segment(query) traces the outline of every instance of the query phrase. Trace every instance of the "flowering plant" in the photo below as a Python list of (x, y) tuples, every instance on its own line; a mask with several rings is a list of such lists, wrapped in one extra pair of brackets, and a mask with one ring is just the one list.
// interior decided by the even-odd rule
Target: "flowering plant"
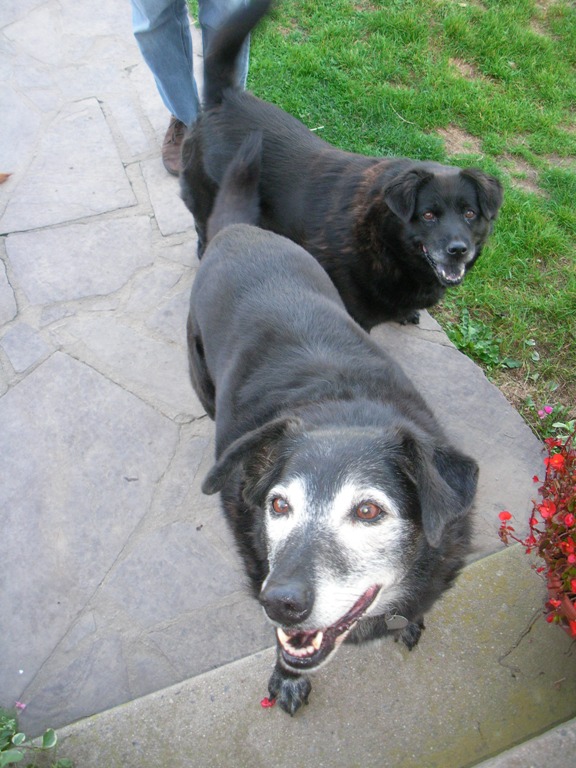
[[(0, 708), (0, 768), (10, 766), (23, 760), (26, 755), (54, 749), (58, 741), (57, 735), (53, 729), (47, 729), (41, 738), (40, 743), (32, 743), (28, 741), (25, 734), (19, 731), (16, 715), (11, 711)], [(73, 768), (73, 762), (68, 759), (61, 759), (51, 764), (51, 768)], [(21, 711), (25, 709), (26, 705), (16, 701), (15, 710)], [(27, 768), (32, 768), (36, 765), (35, 761), (27, 764)]]
[[(548, 438), (544, 441), (548, 453), (544, 461), (546, 472), (539, 490), (541, 499), (533, 502), (533, 507), (529, 522), (529, 534), (521, 539), (510, 524), (512, 516), (507, 510), (499, 513), (500, 522), (499, 536), (506, 545), (512, 540), (525, 546), (528, 555), (534, 551), (544, 561), (544, 565), (532, 566), (547, 580), (548, 598), (545, 605), (546, 619), (549, 623), (557, 623), (564, 627), (572, 637), (576, 636), (576, 431), (563, 438)], [(536, 476), (534, 482), (541, 482)]]

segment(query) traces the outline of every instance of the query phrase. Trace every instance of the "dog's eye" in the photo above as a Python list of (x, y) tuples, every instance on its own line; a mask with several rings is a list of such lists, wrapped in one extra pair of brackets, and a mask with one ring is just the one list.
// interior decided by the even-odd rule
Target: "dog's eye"
[(383, 510), (375, 504), (371, 502), (363, 502), (355, 508), (354, 513), (356, 518), (363, 521), (374, 521), (384, 514)]
[(464, 218), (469, 220), (473, 220), (476, 216), (476, 212), (475, 211), (471, 209), (467, 209), (464, 213)]
[(273, 511), (278, 515), (286, 515), (291, 511), (291, 507), (287, 501), (281, 497), (274, 497), (271, 504)]
[(436, 217), (433, 211), (426, 211), (422, 214), (422, 218), (426, 221), (433, 221), (437, 218)]

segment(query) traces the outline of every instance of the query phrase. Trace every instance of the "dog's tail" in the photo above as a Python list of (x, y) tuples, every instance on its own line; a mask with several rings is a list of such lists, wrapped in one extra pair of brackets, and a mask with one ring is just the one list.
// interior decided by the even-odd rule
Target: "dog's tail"
[(229, 225), (241, 223), (258, 225), (260, 216), (260, 207), (259, 186), (263, 136), (261, 130), (254, 130), (247, 135), (227, 168), (217, 195), (212, 213), (208, 221), (207, 234), (208, 243), (220, 230)]
[(261, 19), (269, 10), (273, 0), (252, 0), (248, 6), (243, 6), (233, 13), (216, 33), (205, 54), (204, 67), (204, 108), (210, 108), (221, 103), (224, 89), (235, 86), (235, 74), (237, 59), (244, 41)]

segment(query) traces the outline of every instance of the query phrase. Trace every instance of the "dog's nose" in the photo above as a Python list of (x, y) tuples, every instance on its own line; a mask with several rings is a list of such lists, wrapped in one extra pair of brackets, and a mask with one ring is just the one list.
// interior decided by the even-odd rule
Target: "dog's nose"
[(259, 600), (269, 618), (286, 626), (294, 625), (306, 619), (312, 610), (313, 602), (313, 593), (303, 582), (296, 581), (282, 582), (269, 579), (260, 594)]
[(462, 241), (452, 241), (447, 247), (447, 253), (452, 256), (461, 256), (465, 255), (468, 250), (467, 244)]

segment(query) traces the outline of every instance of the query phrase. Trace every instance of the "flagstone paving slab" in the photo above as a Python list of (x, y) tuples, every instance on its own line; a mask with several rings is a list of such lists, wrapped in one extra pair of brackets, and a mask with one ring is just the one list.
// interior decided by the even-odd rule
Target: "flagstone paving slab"
[(33, 365), (48, 356), (52, 350), (35, 330), (25, 323), (18, 323), (9, 329), (0, 340), (0, 344), (7, 355), (15, 371), (18, 373), (24, 372)]
[(187, 353), (184, 345), (167, 344), (154, 338), (140, 329), (116, 317), (115, 313), (100, 312), (75, 316), (61, 321), (52, 333), (54, 339), (60, 339), (73, 356), (80, 358), (110, 378), (160, 410), (171, 418), (185, 421), (203, 415), (203, 410), (189, 383)]
[(10, 235), (6, 241), (7, 254), (16, 279), (32, 304), (43, 304), (81, 299), (86, 297), (113, 293), (122, 287), (137, 270), (152, 264), (154, 257), (151, 241), (151, 224), (148, 216), (137, 216), (128, 218), (92, 220), (79, 224), (67, 225), (47, 230), (38, 230)]
[(0, 399), (0, 434), (10, 450), (3, 454), (0, 488), (0, 506), (3, 516), (3, 564), (0, 574), (1, 613), (9, 621), (2, 634), (11, 641), (2, 647), (0, 658), (0, 677), (6, 703), (19, 698), (47, 657), (108, 572), (149, 505), (155, 487), (175, 450), (179, 427), (90, 368), (58, 352)]
[(13, 319), (17, 313), (17, 308), (14, 293), (9, 281), (4, 263), (0, 259), (0, 325), (3, 325)]
[[(0, 143), (0, 172), (15, 174), (26, 167), (32, 159), (36, 139), (40, 130), (38, 110), (31, 106), (29, 98), (14, 87), (12, 79), (12, 73), (6, 73), (7, 78), (4, 82), (0, 82), (0, 97), (2, 105), (2, 139)], [(15, 182), (18, 177), (14, 175), (7, 183), (0, 185), (0, 216), (13, 193)], [(9, 228), (1, 231), (9, 231)]]
[(154, 215), (161, 233), (165, 236), (194, 229), (194, 221), (191, 214), (180, 197), (180, 189), (178, 179), (167, 174), (160, 159), (156, 158), (142, 163), (143, 174), (154, 211)]
[(27, 16), (32, 10), (41, 5), (44, 4), (45, 0), (4, 0), (0, 6), (0, 27), (8, 26), (19, 19)]
[(0, 222), (0, 232), (23, 231), (70, 221), (136, 205), (136, 201), (111, 134), (97, 100), (91, 98), (64, 107), (41, 137), (37, 156), (33, 162), (29, 173), (17, 186), (9, 200)]
[(565, 768), (569, 765), (573, 755), (576, 755), (576, 718), (547, 731), (543, 734), (480, 764), (476, 768)]

